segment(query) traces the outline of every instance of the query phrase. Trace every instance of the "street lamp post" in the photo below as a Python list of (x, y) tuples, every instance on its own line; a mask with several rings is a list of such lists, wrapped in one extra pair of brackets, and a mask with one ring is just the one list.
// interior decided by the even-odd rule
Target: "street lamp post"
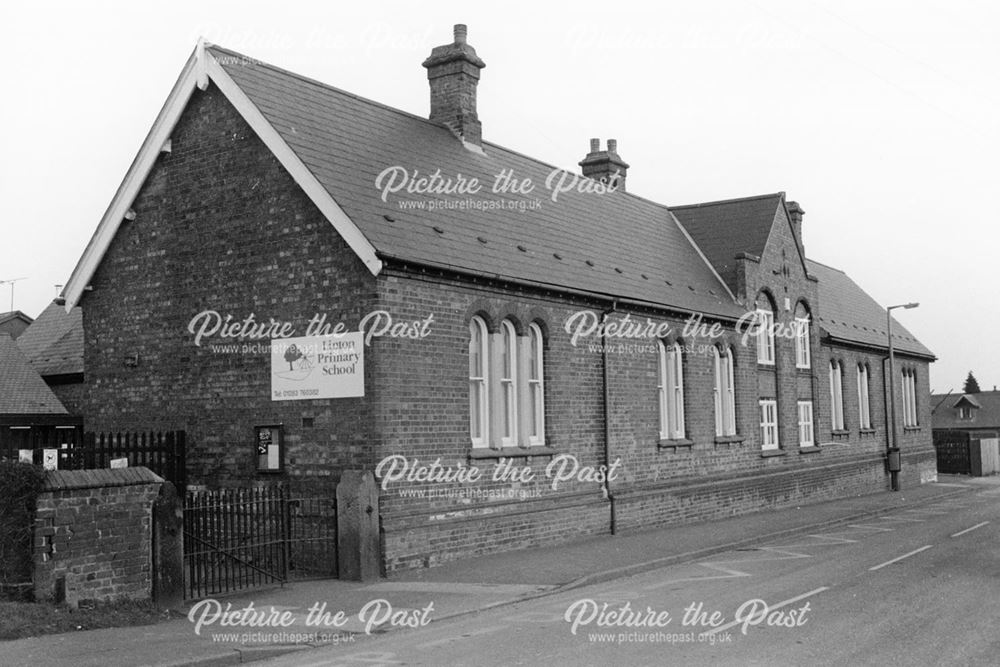
[(894, 305), (886, 308), (887, 316), (887, 333), (889, 356), (889, 390), (890, 412), (890, 445), (887, 452), (888, 457), (892, 491), (899, 491), (899, 483), (900, 459), (897, 437), (895, 394), (894, 346), (892, 334), (892, 322), (891, 311), (898, 308), (909, 309), (918, 307), (920, 303), (912, 302), (905, 304)]

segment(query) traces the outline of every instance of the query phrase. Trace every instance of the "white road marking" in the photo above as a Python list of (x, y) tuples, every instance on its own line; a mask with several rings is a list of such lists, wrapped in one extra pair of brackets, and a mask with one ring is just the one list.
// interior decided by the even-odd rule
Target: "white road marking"
[(535, 585), (505, 584), (485, 584), (442, 582), (420, 582), (388, 581), (366, 586), (365, 590), (379, 591), (426, 592), (448, 594), (473, 594), (524, 595), (551, 589), (556, 586), (540, 584)]
[(922, 547), (885, 562), (873, 567), (869, 568), (869, 571), (875, 571), (926, 550), (932, 548), (933, 545), (926, 545)]
[(953, 538), (957, 537), (972, 531), (984, 526), (990, 523), (989, 521), (985, 521), (980, 523), (963, 530), (951, 535), (952, 539)]
[(696, 565), (725, 573), (721, 575), (693, 576), (667, 580), (646, 586), (647, 590), (662, 588), (671, 585), (682, 583), (727, 579), (752, 576), (751, 574), (737, 570), (723, 567), (715, 563), (710, 562), (696, 563)]
[(873, 526), (868, 525), (864, 524), (851, 524), (847, 527), (853, 528), (871, 530), (883, 532), (891, 532), (895, 530), (894, 528), (889, 528)]
[[(811, 537), (831, 541), (835, 543), (856, 543), (859, 541), (841, 537), (839, 537), (832, 535), (814, 534), (807, 537)], [(825, 545), (803, 545), (806, 546), (827, 546)]]
[(948, 511), (942, 510), (920, 509), (908, 509), (904, 512), (911, 513), (923, 514), (936, 515), (940, 515), (949, 513)]
[[(804, 594), (797, 596), (773, 605), (767, 605), (768, 612), (773, 611), (820, 593), (829, 589), (829, 587), (820, 587)], [(727, 630), (731, 628), (744, 623), (746, 619), (742, 619), (732, 621), (719, 627), (708, 630), (703, 633), (705, 635), (710, 635)]]
[(879, 518), (880, 520), (889, 521), (919, 522), (925, 522), (927, 519), (920, 519), (900, 517), (892, 517), (884, 516)]

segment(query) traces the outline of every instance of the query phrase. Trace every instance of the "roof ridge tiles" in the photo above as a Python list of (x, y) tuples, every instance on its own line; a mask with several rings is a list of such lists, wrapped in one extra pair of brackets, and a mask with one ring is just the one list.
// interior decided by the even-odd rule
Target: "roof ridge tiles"
[(782, 197), (786, 194), (782, 191), (771, 193), (719, 200), (682, 205), (668, 205), (671, 210), (678, 209), (698, 208), (708, 206), (736, 203)]

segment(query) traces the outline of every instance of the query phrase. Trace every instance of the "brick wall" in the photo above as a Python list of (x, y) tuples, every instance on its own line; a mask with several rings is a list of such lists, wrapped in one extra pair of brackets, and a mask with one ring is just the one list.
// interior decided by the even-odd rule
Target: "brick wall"
[[(533, 481), (513, 483), (487, 479), (498, 459), (470, 458), (468, 387), (468, 323), (473, 314), (481, 316), (493, 331), (505, 317), (522, 330), (531, 322), (539, 323), (545, 333), (546, 444), (558, 453), (574, 454), (582, 465), (599, 467), (604, 461), (603, 355), (588, 348), (597, 338), (572, 346), (563, 324), (581, 308), (602, 312), (602, 304), (483, 282), (474, 285), (428, 274), (418, 278), (391, 270), (379, 279), (379, 306), (403, 322), (435, 317), (431, 333), (426, 339), (375, 339), (371, 359), (380, 399), (375, 407), (376, 427), (383, 439), (378, 458), (399, 454), (427, 465), (436, 460), (444, 467), (478, 466), (486, 479), (471, 484), (392, 481), (381, 497), (384, 558), (388, 571), (436, 564), (450, 559), (553, 542), (611, 530), (611, 507), (599, 483), (571, 480), (552, 490), (544, 473), (553, 456), (516, 456), (514, 464), (532, 469)], [(618, 530), (709, 519), (767, 508), (888, 490), (879, 386), (872, 372), (872, 435), (854, 430), (834, 446), (821, 410), (829, 398), (824, 374), (830, 353), (814, 334), (811, 370), (795, 371), (792, 341), (778, 340), (779, 381), (793, 408), (804, 386), (815, 402), (816, 441), (825, 445), (806, 454), (799, 451), (795, 416), (783, 413), (782, 456), (762, 457), (757, 406), (759, 374), (753, 338), (745, 346), (729, 322), (724, 340), (735, 352), (738, 439), (715, 439), (713, 404), (714, 362), (706, 340), (682, 336), (685, 317), (677, 313), (619, 308), (612, 316), (669, 323), (673, 333), (667, 338), (684, 344), (686, 445), (660, 446), (655, 341), (621, 341), (644, 347), (608, 354), (611, 406), (611, 456), (622, 460), (620, 475), (611, 484)], [(904, 484), (919, 484), (933, 458), (933, 448), (904, 460)], [(845, 379), (845, 394), (854, 387)]]
[(49, 384), (49, 387), (66, 409), (69, 414), (74, 415), (81, 415), (86, 401), (86, 388), (84, 382), (80, 381), (62, 384), (58, 383)]
[(145, 599), (151, 596), (152, 503), (157, 497), (162, 479), (144, 467), (112, 470), (54, 471), (47, 473), (44, 491), (38, 496), (35, 520), (34, 564), (34, 591), (36, 599), (64, 599), (73, 606), (84, 600), (108, 601), (121, 598)]
[[(148, 429), (187, 431), (189, 483), (222, 486), (293, 477), (331, 486), (343, 468), (370, 466), (374, 437), (369, 397), (332, 400), (271, 401), (268, 340), (209, 337), (196, 346), (188, 323), (201, 311), (212, 310), (239, 321), (253, 313), (256, 320), (291, 322), (300, 336), (316, 313), (353, 327), (369, 309), (375, 279), (215, 86), (195, 94), (172, 134), (172, 152), (162, 153), (133, 205), (137, 218), (121, 226), (82, 300), (86, 338), (86, 429), (96, 431)], [(284, 424), (287, 475), (256, 474), (253, 425)], [(235, 344), (235, 349), (220, 351), (215, 344)]]

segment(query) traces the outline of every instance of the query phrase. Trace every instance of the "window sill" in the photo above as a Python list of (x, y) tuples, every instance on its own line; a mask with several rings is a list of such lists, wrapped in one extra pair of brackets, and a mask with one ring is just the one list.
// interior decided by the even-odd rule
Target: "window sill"
[(831, 434), (835, 439), (839, 438), (844, 439), (850, 436), (850, 431), (847, 429), (837, 429), (831, 431)]
[(758, 359), (757, 364), (758, 369), (764, 369), (775, 370), (776, 366), (775, 362), (763, 362)]
[(922, 430), (922, 426), (916, 425), (918, 426), (904, 426), (904, 432), (917, 432)]
[(690, 449), (693, 445), (693, 441), (689, 439), (668, 439), (660, 438), (658, 441), (658, 449), (669, 449), (675, 452), (677, 448), (686, 448)]
[(745, 437), (738, 434), (732, 435), (726, 435), (716, 436), (714, 440), (715, 444), (736, 444), (741, 443), (745, 441)]
[(796, 371), (801, 375), (810, 375), (812, 370), (811, 366), (796, 366)]
[(506, 447), (497, 449), (495, 448), (474, 448), (469, 451), (468, 458), (472, 460), (541, 456), (554, 456), (560, 452), (550, 447), (544, 446), (535, 446), (533, 447)]
[(779, 448), (775, 449), (770, 449), (762, 450), (760, 454), (760, 458), (769, 458), (773, 457), (786, 456), (787, 452), (782, 449)]
[(867, 428), (863, 429), (860, 429), (860, 434), (863, 436), (873, 436), (877, 433), (876, 429), (872, 428)]
[(799, 455), (813, 454), (818, 453), (822, 451), (820, 447), (813, 445), (811, 446), (805, 446), (799, 448)]

